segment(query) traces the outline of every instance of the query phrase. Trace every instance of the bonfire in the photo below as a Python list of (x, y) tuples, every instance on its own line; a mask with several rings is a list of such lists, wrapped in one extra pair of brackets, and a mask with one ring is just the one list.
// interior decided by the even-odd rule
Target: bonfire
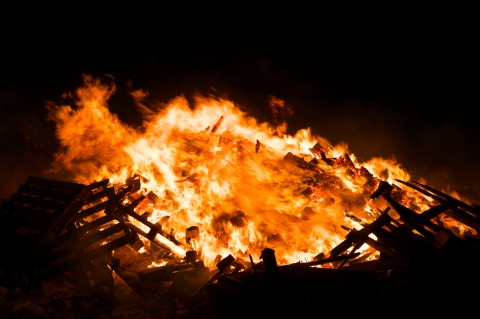
[[(410, 181), (411, 175), (393, 158), (373, 158), (362, 163), (348, 148), (347, 144), (332, 145), (327, 139), (312, 134), (309, 127), (292, 134), (287, 133), (287, 116), (292, 110), (281, 98), (271, 97), (268, 105), (274, 118), (273, 123), (260, 122), (233, 101), (215, 96), (193, 96), (193, 106), (185, 96), (179, 96), (165, 103), (148, 103), (148, 92), (141, 90), (131, 92), (134, 104), (144, 117), (140, 126), (133, 126), (120, 120), (110, 109), (109, 102), (117, 89), (112, 79), (104, 81), (85, 74), (83, 86), (74, 92), (65, 94), (63, 103), (47, 103), (49, 115), (56, 125), (56, 135), (60, 145), (48, 174), (65, 177), (65, 189), (80, 190), (76, 200), (88, 198), (76, 206), (67, 206), (73, 216), (62, 215), (63, 230), (56, 223), (42, 239), (43, 249), (33, 248), (26, 261), (33, 263), (37, 255), (44, 264), (34, 270), (35, 274), (47, 277), (56, 272), (48, 269), (52, 260), (40, 255), (47, 252), (45, 242), (56, 243), (52, 236), (74, 228), (103, 231), (110, 227), (123, 231), (121, 244), (110, 245), (108, 268), (118, 275), (121, 271), (118, 261), (135, 266), (142, 277), (159, 276), (165, 281), (185, 280), (180, 274), (195, 269), (196, 282), (187, 297), (176, 294), (177, 301), (188, 306), (222, 275), (242, 272), (247, 269), (256, 274), (262, 270), (271, 275), (278, 269), (338, 269), (389, 270), (389, 263), (377, 268), (359, 262), (383, 260), (382, 256), (397, 257), (416, 245), (406, 240), (399, 244), (387, 240), (389, 234), (408, 227), (410, 238), (423, 245), (412, 256), (429, 251), (426, 246), (440, 250), (449, 239), (476, 238), (478, 229), (476, 209), (454, 192), (445, 193), (431, 189), (424, 180)], [(12, 279), (32, 272), (28, 265), (14, 268)], [(87, 256), (96, 262), (106, 256), (96, 252)], [(27, 184), (40, 184), (46, 182), (31, 178)], [(396, 266), (403, 265), (404, 260), (395, 259)], [(132, 248), (129, 253), (123, 248), (126, 244)], [(71, 237), (62, 241), (72, 244)], [(70, 262), (68, 271), (77, 264)], [(87, 196), (83, 190), (86, 185), (89, 191)]]

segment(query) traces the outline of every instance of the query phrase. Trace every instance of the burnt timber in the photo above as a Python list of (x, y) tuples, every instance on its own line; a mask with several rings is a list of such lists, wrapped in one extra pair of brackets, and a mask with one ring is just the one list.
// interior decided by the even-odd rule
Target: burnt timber
[[(138, 180), (115, 189), (106, 180), (88, 185), (31, 177), (2, 206), (0, 213), (0, 241), (4, 257), (0, 261), (1, 318), (40, 317), (45, 314), (57, 315), (57, 311), (69, 310), (74, 318), (119, 317), (128, 313), (122, 302), (135, 304), (138, 316), (149, 318), (234, 318), (274, 316), (278, 317), (307, 316), (351, 318), (362, 316), (377, 318), (431, 318), (466, 315), (478, 310), (475, 290), (480, 284), (480, 239), (475, 236), (461, 236), (439, 222), (437, 218), (443, 214), (479, 232), (480, 214), (478, 206), (470, 205), (421, 183), (397, 181), (400, 185), (411, 188), (432, 199), (432, 206), (423, 213), (402, 205), (395, 200), (399, 187), (380, 180), (371, 198), (382, 198), (390, 205), (371, 223), (362, 225), (362, 229), (348, 229), (344, 240), (331, 250), (328, 257), (320, 256), (309, 262), (277, 266), (274, 250), (264, 249), (259, 263), (237, 260), (230, 256), (218, 261), (217, 269), (207, 269), (191, 250), (182, 260), (172, 254), (167, 247), (155, 239), (158, 234), (176, 245), (184, 245), (135, 211), (135, 207), (144, 198), (138, 197), (129, 204), (122, 204), (124, 199), (138, 190)], [(149, 269), (139, 253), (139, 235), (149, 239), (162, 255), (177, 261), (172, 265)], [(41, 294), (41, 286), (56, 280), (59, 286), (67, 282), (75, 287), (75, 291), (50, 298)], [(44, 312), (36, 314), (32, 309), (17, 313), (11, 312), (20, 301), (29, 298), (35, 300)], [(364, 243), (380, 253), (380, 258), (372, 260), (358, 250)], [(119, 291), (127, 289), (127, 300), (119, 295)], [(143, 224), (142, 230), (132, 222), (131, 218)]]

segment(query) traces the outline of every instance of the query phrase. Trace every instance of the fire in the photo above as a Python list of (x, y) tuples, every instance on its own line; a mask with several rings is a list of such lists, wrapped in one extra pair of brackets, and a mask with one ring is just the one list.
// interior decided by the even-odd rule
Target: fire
[[(51, 117), (56, 123), (56, 133), (61, 146), (56, 154), (52, 172), (71, 173), (73, 181), (85, 184), (107, 179), (114, 185), (122, 185), (134, 177), (140, 177), (142, 182), (139, 194), (147, 197), (136, 210), (147, 214), (150, 222), (157, 224), (200, 255), (207, 266), (211, 265), (220, 256), (234, 255), (238, 258), (259, 257), (265, 247), (274, 249), (279, 264), (308, 261), (320, 254), (325, 254), (342, 240), (346, 232), (341, 226), (353, 228), (361, 222), (371, 222), (378, 214), (383, 204), (368, 197), (381, 180), (392, 182), (396, 179), (409, 180), (411, 176), (393, 159), (374, 158), (362, 164), (348, 149), (347, 144), (333, 145), (324, 138), (312, 134), (309, 128), (300, 130), (294, 135), (286, 135), (286, 123), (279, 115), (286, 104), (280, 99), (272, 98), (270, 106), (276, 118), (275, 125), (259, 121), (250, 116), (231, 100), (209, 96), (196, 96), (192, 107), (183, 95), (173, 99), (165, 105), (146, 107), (143, 102), (149, 94), (138, 90), (131, 94), (144, 116), (142, 127), (130, 127), (109, 110), (108, 102), (117, 89), (113, 81), (104, 81), (85, 75), (83, 87), (65, 95), (72, 103), (59, 105), (52, 103), (48, 105)], [(418, 206), (427, 206), (427, 201), (407, 192), (406, 199)], [(184, 254), (185, 250), (173, 246), (177, 254)]]

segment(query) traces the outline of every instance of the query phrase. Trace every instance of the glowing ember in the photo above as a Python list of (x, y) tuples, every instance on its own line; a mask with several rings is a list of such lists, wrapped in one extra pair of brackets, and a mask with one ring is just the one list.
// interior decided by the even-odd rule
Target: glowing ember
[[(74, 175), (73, 181), (86, 184), (108, 178), (113, 185), (123, 185), (134, 176), (140, 176), (142, 182), (139, 194), (147, 197), (135, 210), (140, 213), (148, 212), (150, 222), (159, 224), (169, 233), (199, 254), (206, 265), (212, 265), (216, 258), (231, 254), (241, 259), (250, 255), (257, 258), (266, 247), (274, 249), (279, 265), (311, 260), (318, 254), (326, 254), (343, 239), (346, 232), (341, 226), (353, 228), (359, 223), (370, 222), (377, 216), (384, 203), (369, 198), (381, 179), (392, 184), (397, 179), (408, 181), (410, 177), (395, 160), (376, 158), (361, 164), (344, 144), (333, 146), (324, 138), (312, 135), (310, 129), (299, 130), (294, 136), (286, 135), (286, 123), (279, 121), (274, 126), (267, 123), (259, 123), (231, 101), (213, 97), (195, 97), (195, 105), (191, 106), (184, 97), (178, 97), (154, 110), (143, 106), (140, 99), (146, 98), (145, 92), (137, 91), (132, 94), (145, 115), (143, 125), (139, 128), (130, 127), (109, 111), (108, 101), (116, 90), (116, 86), (85, 75), (84, 86), (66, 96), (74, 99), (74, 105), (50, 105), (50, 113), (57, 125), (57, 136), (62, 146), (57, 154), (53, 172), (65, 171)], [(426, 200), (406, 191), (405, 199), (418, 207), (427, 207)], [(272, 98), (270, 106), (275, 115), (286, 105), (279, 98)], [(177, 254), (186, 253), (177, 247)]]

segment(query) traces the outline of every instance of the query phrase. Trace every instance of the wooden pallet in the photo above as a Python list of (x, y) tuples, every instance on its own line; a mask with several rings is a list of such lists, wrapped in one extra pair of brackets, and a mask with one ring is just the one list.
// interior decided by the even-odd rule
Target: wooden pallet
[(87, 185), (34, 177), (29, 177), (0, 209), (0, 242), (4, 258), (0, 262), (0, 285), (17, 286), (26, 283), (37, 282), (77, 266), (86, 266), (96, 259), (108, 256), (114, 249), (126, 244), (135, 242), (139, 237), (128, 228), (114, 219), (108, 212), (118, 205), (119, 198), (107, 180)]

